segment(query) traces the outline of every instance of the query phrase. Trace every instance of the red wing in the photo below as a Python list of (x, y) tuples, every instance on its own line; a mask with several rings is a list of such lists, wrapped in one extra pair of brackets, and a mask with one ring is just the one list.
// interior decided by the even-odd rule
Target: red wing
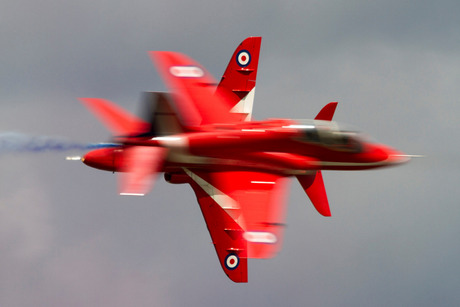
[[(225, 273), (233, 282), (244, 283), (248, 281), (247, 260), (247, 244), (241, 235), (244, 231), (241, 227), (235, 220), (231, 208), (232, 203), (231, 199), (226, 201), (219, 195), (219, 191), (215, 190), (211, 193), (212, 186), (193, 173), (187, 172), (193, 179), (190, 183), (195, 192), (209, 232), (221, 265)], [(228, 203), (227, 207), (222, 207), (221, 203)]]
[(242, 114), (241, 118), (245, 120), (250, 120), (252, 111), (257, 74), (260, 49), (262, 37), (248, 37), (237, 47), (232, 56), (218, 86), (216, 90), (216, 94), (224, 98), (230, 109), (235, 113)]
[(274, 257), (281, 247), (285, 223), (286, 202), (285, 198), (287, 187), (287, 178), (272, 174), (253, 172), (224, 172), (224, 173), (214, 173), (214, 183), (220, 188), (222, 192), (228, 195), (238, 203), (241, 209), (243, 227), (245, 231), (244, 236), (248, 244), (248, 258), (269, 258)]
[(216, 82), (208, 72), (203, 67), (193, 60), (185, 55), (177, 52), (157, 51), (152, 51), (150, 54), (155, 63), (160, 74), (173, 94), (174, 99), (178, 113), (187, 126), (197, 126), (218, 123), (236, 122), (237, 116), (230, 112), (224, 101), (220, 98), (214, 95), (215, 86)]
[(286, 203), (284, 198), (287, 180), (283, 177), (277, 175), (257, 172), (206, 172), (185, 170), (191, 178), (191, 184), (196, 193), (210, 233), (224, 271), (231, 277), (225, 264), (225, 257), (233, 250), (238, 251), (241, 262), (244, 257), (251, 258), (269, 258), (274, 256), (280, 248), (284, 229)]

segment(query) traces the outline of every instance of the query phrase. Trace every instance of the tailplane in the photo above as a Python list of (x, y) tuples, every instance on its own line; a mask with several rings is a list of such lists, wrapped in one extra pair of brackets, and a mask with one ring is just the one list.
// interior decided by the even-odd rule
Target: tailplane
[(309, 197), (312, 203), (316, 209), (321, 215), (326, 216), (331, 216), (331, 214), (327, 196), (321, 171), (316, 171), (316, 173), (312, 175), (298, 175), (297, 178), (305, 191)]
[(332, 121), (338, 102), (330, 102), (322, 108), (315, 118), (315, 120), (321, 120), (328, 121)]
[[(320, 169), (313, 174), (305, 175), (300, 175), (296, 176), (299, 182), (311, 201), (314, 206), (319, 213), (324, 216), (331, 216), (331, 213), (323, 179)], [(333, 117), (338, 103), (336, 102), (331, 102), (324, 106), (320, 111), (315, 118), (315, 120), (331, 121)]]

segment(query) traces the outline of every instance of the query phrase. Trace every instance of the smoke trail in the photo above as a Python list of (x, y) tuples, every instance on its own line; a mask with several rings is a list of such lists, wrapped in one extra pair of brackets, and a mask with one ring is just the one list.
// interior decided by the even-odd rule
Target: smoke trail
[(88, 144), (74, 142), (65, 138), (53, 136), (31, 135), (15, 132), (0, 132), (0, 155), (4, 154), (13, 153), (40, 152), (46, 152), (56, 151), (61, 152), (73, 150), (85, 150), (109, 147), (115, 147), (120, 145), (108, 143)]

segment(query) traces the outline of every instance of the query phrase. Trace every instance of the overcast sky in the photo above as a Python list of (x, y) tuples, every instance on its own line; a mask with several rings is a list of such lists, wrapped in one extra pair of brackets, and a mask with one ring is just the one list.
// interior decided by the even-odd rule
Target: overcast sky
[(160, 179), (152, 193), (142, 198), (118, 197), (116, 175), (91, 169), (81, 163), (65, 161), (65, 155), (83, 152), (0, 153), (0, 306), (457, 306), (460, 301), (460, 253), (459, 128), (460, 102), (460, 2), (452, 0), (428, 1), (315, 1), (180, 1), (136, 0), (121, 2), (96, 0), (66, 1), (3, 0), (0, 4), (0, 133), (15, 131), (28, 135), (60, 136), (80, 143), (110, 141), (110, 133), (78, 102), (77, 97), (99, 97), (111, 100), (133, 112), (138, 111), (141, 92), (165, 89), (148, 56), (148, 50), (170, 50), (184, 52), (204, 65), (218, 80), (237, 45), (248, 36), (263, 36), (254, 110), (256, 120), (271, 117), (312, 118), (329, 101), (339, 101), (335, 120), (354, 125), (382, 142), (407, 153), (427, 156), (396, 168), (360, 172), (324, 172), (332, 214), (329, 219), (318, 215), (297, 182), (291, 182), (284, 247), (275, 259), (249, 261), (249, 284), (233, 284), (223, 273), (192, 190), (186, 185), (169, 185)]

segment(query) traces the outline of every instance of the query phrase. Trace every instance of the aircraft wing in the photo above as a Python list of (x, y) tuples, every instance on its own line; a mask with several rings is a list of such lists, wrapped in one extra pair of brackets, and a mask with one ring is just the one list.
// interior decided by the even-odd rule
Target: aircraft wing
[(224, 98), (232, 112), (241, 115), (241, 120), (247, 121), (251, 120), (258, 67), (259, 56), (261, 44), (261, 37), (248, 37), (236, 48), (220, 81), (216, 89), (216, 94)]
[(242, 171), (220, 172), (208, 172), (185, 169), (186, 174), (191, 178), (190, 183), (195, 192), (223, 270), (233, 282), (247, 282), (247, 258), (269, 258), (274, 256), (280, 248), (284, 229), (286, 203), (284, 198), (287, 181), (284, 177), (272, 174)]
[(185, 126), (197, 127), (203, 125), (219, 123), (228, 123), (237, 121), (239, 117), (235, 113), (230, 113), (225, 101), (221, 98), (214, 95), (215, 87), (216, 82), (208, 72), (199, 64), (187, 56), (181, 53), (164, 51), (152, 51), (150, 54), (155, 63), (160, 74), (171, 91), (177, 112)]

